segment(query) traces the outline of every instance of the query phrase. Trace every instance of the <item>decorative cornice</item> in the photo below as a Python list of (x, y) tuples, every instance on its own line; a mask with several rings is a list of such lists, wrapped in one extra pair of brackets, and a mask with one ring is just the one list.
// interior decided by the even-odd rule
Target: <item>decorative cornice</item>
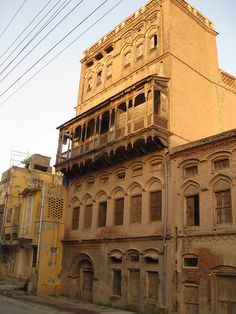
[[(82, 63), (85, 58), (90, 57), (99, 49), (103, 47), (107, 46), (113, 42), (115, 37), (116, 38), (123, 32), (127, 30), (134, 22), (136, 22), (139, 17), (145, 18), (150, 13), (154, 12), (154, 7), (160, 7), (165, 0), (149, 0), (146, 4), (131, 15), (99, 40), (93, 45), (84, 51), (83, 55)], [(192, 6), (184, 0), (171, 0), (172, 3), (180, 8), (196, 22), (207, 31), (214, 35), (218, 34), (214, 29), (213, 23), (197, 10)]]
[(202, 27), (211, 34), (215, 35), (219, 34), (214, 30), (214, 26), (213, 23), (197, 10), (192, 6), (184, 0), (171, 0), (172, 3), (177, 6), (189, 16)]
[[(144, 241), (150, 241), (163, 240), (163, 236), (161, 235), (151, 235), (149, 236), (144, 236), (126, 237), (106, 238), (100, 239), (96, 238), (92, 239), (79, 239), (81, 240), (75, 239), (66, 239), (62, 240), (63, 245), (82, 246), (91, 246), (91, 245), (96, 248), (97, 244), (107, 243), (111, 243), (137, 241), (137, 242)], [(170, 235), (167, 235), (167, 240), (170, 239)]]
[(177, 157), (188, 157), (192, 155), (197, 155), (195, 154), (203, 151), (206, 151), (213, 148), (216, 149), (224, 147), (228, 147), (230, 145), (235, 143), (236, 141), (236, 129), (234, 129), (222, 133), (205, 138), (186, 144), (173, 148), (170, 155), (172, 159), (176, 158)]
[(159, 5), (164, 0), (150, 0), (149, 2), (139, 9), (118, 25), (93, 45), (88, 48), (88, 49), (84, 51), (83, 56), (84, 54), (82, 61), (83, 63), (84, 58), (91, 57), (92, 54), (99, 49), (102, 49), (103, 46), (106, 46), (112, 43), (116, 37), (126, 30), (127, 32), (127, 28), (133, 23), (137, 21), (137, 20), (140, 16), (144, 19), (148, 14), (153, 12), (153, 7)]

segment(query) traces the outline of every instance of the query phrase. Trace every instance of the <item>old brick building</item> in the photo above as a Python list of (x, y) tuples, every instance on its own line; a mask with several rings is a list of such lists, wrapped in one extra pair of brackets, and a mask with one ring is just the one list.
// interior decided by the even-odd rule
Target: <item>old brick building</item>
[(176, 286), (175, 297), (178, 303), (180, 313), (217, 313), (221, 314), (236, 313), (236, 300), (235, 296), (236, 286), (236, 191), (235, 187), (236, 179), (236, 129), (206, 138), (187, 144), (179, 146), (172, 150), (170, 157), (171, 177), (171, 196), (170, 205), (172, 220), (172, 227), (173, 243), (172, 250), (175, 273), (175, 282)]
[[(210, 173), (206, 177), (206, 183), (196, 182), (187, 184), (181, 169), (183, 161), (185, 171), (194, 172), (202, 157), (192, 157), (192, 170), (180, 157), (185, 148), (179, 146), (235, 128), (235, 78), (218, 68), (216, 45), (216, 33), (211, 22), (184, 0), (150, 0), (148, 3), (84, 52), (76, 113), (75, 117), (59, 127), (59, 141), (56, 168), (63, 172), (68, 195), (62, 276), (63, 294), (80, 299), (132, 308), (151, 313), (159, 308), (181, 313), (208, 313), (211, 309), (211, 297), (210, 280), (200, 257), (209, 261), (209, 268), (219, 266), (219, 254), (213, 255), (208, 246), (190, 247), (189, 241), (194, 237), (188, 237), (188, 224), (201, 223), (201, 199), (196, 189), (207, 189)], [(225, 198), (229, 200), (229, 193), (216, 194), (217, 199)], [(224, 213), (224, 223), (232, 223), (229, 214)], [(208, 277), (201, 282), (199, 278), (198, 265), (202, 267), (201, 276)], [(177, 197), (183, 189), (183, 200)], [(191, 232), (202, 230), (191, 226)], [(186, 217), (184, 206), (188, 208)]]

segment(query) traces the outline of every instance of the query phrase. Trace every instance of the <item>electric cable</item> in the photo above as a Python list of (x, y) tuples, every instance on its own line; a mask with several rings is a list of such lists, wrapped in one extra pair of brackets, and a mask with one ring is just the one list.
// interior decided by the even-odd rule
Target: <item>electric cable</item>
[[(65, 0), (61, 6), (56, 10), (49, 19), (39, 30), (29, 41), (20, 51), (0, 73), (1, 76), (5, 71), (17, 58), (29, 45), (42, 31), (44, 29), (48, 26), (48, 24), (52, 22), (52, 21), (57, 15), (61, 13), (61, 11), (73, 0)], [(26, 38), (30, 35), (32, 31), (18, 44), (14, 51), (18, 48), (25, 39)], [(0, 64), (0, 66), (4, 64), (5, 62), (9, 57), (12, 53)], [(3, 79), (9, 75), (16, 67), (14, 67)], [(50, 11), (62, 0), (59, 0), (54, 6), (48, 13), (52, 12)], [(41, 21), (35, 26), (37, 27), (41, 22)], [(53, 29), (48, 33), (50, 34), (54, 29)], [(67, 1), (68, 1), (65, 5), (63, 4)], [(22, 62), (20, 61), (21, 62), (17, 64), (19, 64)], [(33, 31), (35, 29), (34, 27)], [(33, 48), (32, 52), (34, 50)]]
[[(4, 52), (0, 57), (0, 59), (6, 54), (15, 43), (21, 36), (29, 27), (36, 19), (43, 11), (50, 3), (50, 2), (54, 0), (49, 0), (46, 4), (37, 14), (31, 21), (24, 29), (11, 44)], [(12, 53), (16, 50), (14, 50), (10, 53)]]
[[(114, 9), (121, 3), (125, 0), (120, 0), (120, 1), (105, 13), (98, 19), (93, 23), (84, 31), (69, 44), (65, 47), (57, 54), (52, 58), (42, 67), (34, 74), (27, 80), (18, 88), (8, 96), (5, 100), (0, 103), (0, 106), (4, 104), (5, 103), (20, 90), (29, 82), (42, 71), (52, 62), (58, 57), (66, 50), (71, 46), (80, 38), (94, 26), (99, 22)], [(16, 81), (18, 81), (22, 78), (20, 78)]]
[[(60, 40), (51, 48), (40, 58), (28, 69), (17, 79), (3, 92), (0, 94), (0, 98), (1, 97), (10, 89), (21, 79), (33, 68), (43, 59), (53, 50), (70, 35), (85, 21), (92, 15), (109, 0), (105, 0), (85, 18), (70, 31)], [(81, 0), (80, 2), (84, 1), (85, 0)], [(0, 82), (1, 82), (4, 80), (2, 79)]]
[(22, 5), (21, 5), (17, 11), (14, 15), (13, 17), (7, 25), (0, 35), (0, 39), (2, 37), (7, 30), (10, 25), (16, 17), (17, 15), (20, 11), (24, 5), (27, 1), (28, 0), (25, 0)]

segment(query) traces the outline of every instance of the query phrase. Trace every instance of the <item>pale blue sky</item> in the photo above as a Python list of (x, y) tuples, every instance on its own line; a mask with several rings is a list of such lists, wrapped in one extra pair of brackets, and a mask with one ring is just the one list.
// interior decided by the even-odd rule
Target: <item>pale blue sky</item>
[[(140, 7), (148, 1), (144, 0), (124, 0), (120, 5), (53, 62), (4, 104), (0, 106), (0, 130), (1, 138), (0, 161), (0, 173), (8, 169), (10, 165), (11, 150), (17, 151), (42, 154), (52, 157), (51, 165), (55, 160), (58, 136), (57, 126), (74, 117), (80, 73), (80, 61), (83, 51)], [(218, 33), (217, 39), (219, 60), (219, 67), (236, 76), (236, 42), (235, 38), (236, 22), (235, 18), (236, 6), (236, 0), (191, 0), (190, 3), (213, 22)], [(76, 25), (96, 7), (104, 1), (101, 0), (85, 0), (62, 25), (42, 44), (37, 47), (28, 60), (0, 84), (0, 94), (55, 43)], [(31, 20), (49, 0), (27, 0), (22, 9), (0, 40), (0, 56)], [(103, 8), (86, 22), (69, 38), (31, 72), (15, 85), (11, 92), (17, 88), (47, 61), (86, 29), (94, 21), (115, 4), (119, 0), (110, 0)], [(0, 0), (0, 35), (24, 0)], [(80, 1), (72, 0), (70, 8)], [(6, 98), (2, 97), (0, 103)], [(2, 65), (0, 72), (4, 69)], [(51, 1), (56, 4), (56, 0)]]

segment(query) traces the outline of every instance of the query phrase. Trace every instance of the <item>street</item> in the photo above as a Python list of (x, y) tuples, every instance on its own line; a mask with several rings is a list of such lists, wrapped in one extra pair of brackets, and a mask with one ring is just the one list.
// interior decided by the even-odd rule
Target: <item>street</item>
[(73, 300), (69, 300), (63, 297), (37, 296), (30, 295), (25, 293), (25, 292), (13, 290), (7, 290), (0, 286), (0, 314), (54, 314), (58, 313), (63, 314), (75, 313), (80, 314), (131, 314), (134, 312), (130, 312), (99, 305), (97, 305), (90, 303), (79, 303)]
[[(38, 314), (49, 314), (58, 313), (58, 310), (45, 306), (34, 303), (34, 304), (26, 302), (26, 301), (15, 299), (9, 296), (5, 295), (0, 295), (0, 313), (3, 314), (25, 314), (29, 313)], [(70, 313), (68, 312), (61, 312), (60, 310), (60, 313)]]

